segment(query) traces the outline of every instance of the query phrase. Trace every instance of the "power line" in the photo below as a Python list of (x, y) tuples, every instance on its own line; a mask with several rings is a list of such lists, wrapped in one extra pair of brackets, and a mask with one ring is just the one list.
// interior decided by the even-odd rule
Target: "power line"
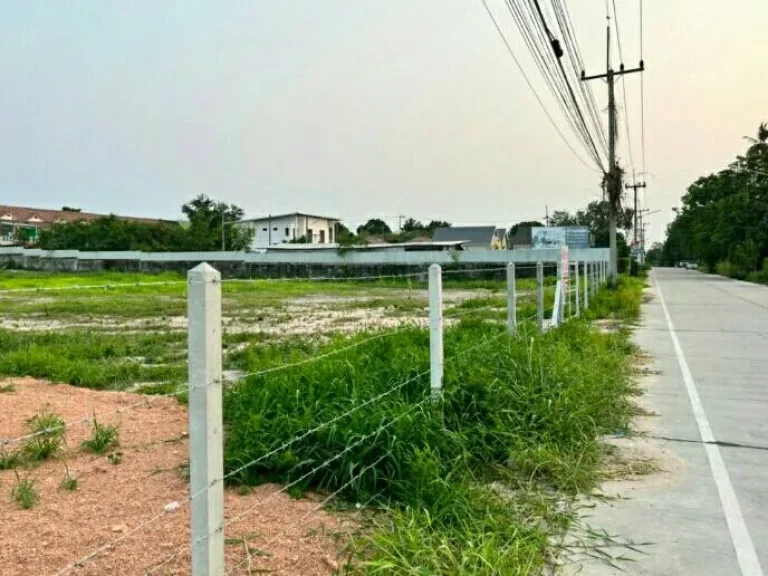
[(599, 163), (600, 157), (596, 145), (582, 113), (580, 105), (576, 97), (562, 62), (562, 58), (564, 51), (558, 40), (554, 36), (549, 29), (545, 19), (538, 0), (533, 0), (542, 25), (549, 38), (550, 42), (556, 61), (574, 108), (578, 116), (579, 124), (583, 129), (588, 144)]
[[(646, 172), (645, 140), (644, 100), (644, 74), (641, 74), (640, 83), (641, 111), (641, 142), (642, 164), (642, 173)], [(640, 18), (640, 61), (642, 66), (644, 61), (643, 50), (643, 0), (639, 0)]]
[(505, 46), (509, 54), (529, 88), (533, 93), (539, 105), (549, 121), (557, 133), (576, 158), (587, 168), (595, 172), (601, 172), (591, 166), (578, 154), (557, 125), (538, 94), (514, 53), (506, 37), (500, 27), (495, 17), (489, 7), (486, 0), (481, 0), (489, 16)]
[[(553, 9), (560, 28), (563, 34), (564, 40), (572, 49), (567, 51), (575, 75), (578, 80), (582, 71), (585, 67), (581, 52), (567, 5), (563, 0), (552, 0)], [(608, 147), (602, 118), (598, 111), (591, 85), (578, 81), (593, 126), (598, 136), (601, 147), (605, 156), (608, 157)]]
[[(602, 161), (593, 137), (583, 114), (580, 103), (572, 87), (572, 82), (563, 66), (561, 59), (565, 52), (547, 23), (542, 7), (537, 0), (528, 0), (521, 2), (506, 1), (507, 8), (513, 18), (556, 102), (560, 107), (571, 128), (583, 143), (596, 165), (603, 169)], [(573, 80), (579, 83), (578, 73), (574, 71)], [(569, 59), (573, 56), (569, 53)]]
[[(628, 102), (626, 90), (626, 80), (625, 76), (621, 76), (624, 107), (624, 123), (631, 170), (634, 176), (635, 171), (630, 131), (629, 122)], [(612, 0), (613, 12), (616, 31), (616, 37), (620, 62), (620, 66), (623, 70), (624, 63), (620, 33), (620, 29), (616, 7), (616, 1)]]

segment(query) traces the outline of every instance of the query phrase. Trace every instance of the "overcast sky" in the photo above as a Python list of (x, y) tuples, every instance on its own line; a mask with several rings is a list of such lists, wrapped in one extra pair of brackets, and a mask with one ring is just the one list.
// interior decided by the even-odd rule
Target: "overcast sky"
[[(297, 210), (338, 216), (355, 224), (375, 215), (392, 221), (400, 213), (422, 219), (439, 218), (462, 223), (507, 223), (543, 216), (545, 209), (576, 209), (599, 197), (599, 176), (583, 167), (559, 139), (506, 52), (480, 0), (209, 0), (19, 1), (3, 3), (0, 26), (0, 203), (56, 208), (67, 204), (91, 211), (178, 218), (180, 204), (200, 192), (241, 205), (250, 216)], [(767, 0), (645, 0), (647, 208), (662, 210), (652, 217), (651, 237), (660, 240), (672, 207), (695, 177), (721, 168), (746, 147), (742, 136), (754, 134), (760, 121), (768, 120), (768, 63), (765, 30), (768, 14)], [(568, 1), (589, 73), (605, 71), (605, 3), (601, 0)], [(638, 0), (617, 0), (625, 64), (636, 66), (639, 59)], [(566, 129), (539, 77), (501, 0), (489, 0), (522, 62), (561, 128)], [(625, 78), (635, 165), (641, 170), (639, 77)], [(602, 109), (606, 100), (604, 83), (592, 85)], [(620, 158), (628, 160), (627, 144), (622, 132)]]

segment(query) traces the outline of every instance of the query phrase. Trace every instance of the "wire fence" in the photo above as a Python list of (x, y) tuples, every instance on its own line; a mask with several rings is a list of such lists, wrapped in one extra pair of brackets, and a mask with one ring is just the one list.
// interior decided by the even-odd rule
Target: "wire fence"
[[(116, 416), (164, 398), (188, 394), (190, 399), (190, 464), (192, 468), (189, 496), (179, 498), (134, 527), (94, 548), (56, 572), (57, 576), (71, 572), (185, 507), (191, 506), (192, 526), (189, 542), (152, 564), (143, 574), (157, 573), (188, 550), (192, 551), (192, 575), (209, 574), (200, 568), (200, 557), (218, 567), (214, 574), (233, 574), (253, 561), (245, 545), (245, 555), (225, 572), (223, 534), (225, 530), (356, 449), (406, 418), (441, 400), (444, 366), (504, 339), (529, 333), (521, 327), (536, 320), (539, 332), (554, 327), (588, 307), (588, 301), (607, 277), (605, 263), (560, 263), (542, 263), (467, 270), (442, 270), (436, 265), (430, 267), (427, 290), (429, 326), (402, 325), (305, 358), (239, 374), (238, 379), (268, 378), (277, 373), (343, 355), (350, 351), (410, 330), (428, 330), (430, 344), (429, 367), (329, 419), (309, 427), (288, 440), (225, 472), (220, 469), (223, 452), (221, 398), (224, 381), (221, 371), (222, 344), (221, 287), (228, 283), (259, 283), (260, 279), (221, 279), (218, 273), (205, 265), (192, 270), (185, 284), (189, 306), (188, 345), (189, 380), (184, 388), (172, 392), (151, 396), (113, 411), (94, 414), (30, 434), (0, 440), (0, 447), (21, 442), (65, 428)], [(339, 424), (357, 412), (398, 394), (408, 386), (423, 382), (423, 398), (397, 417), (390, 419), (271, 493), (242, 512), (226, 520), (223, 508), (216, 510), (204, 509), (203, 500), (221, 501), (225, 483), (316, 433)], [(507, 302), (497, 296), (458, 304), (444, 314), (442, 277), (486, 272), (507, 272)], [(447, 358), (443, 357), (443, 329), (472, 317), (480, 321), (497, 320), (506, 312), (506, 329), (463, 349)], [(259, 548), (267, 551), (281, 535), (303, 525), (388, 456), (384, 455), (362, 467), (344, 483), (327, 492), (319, 502), (297, 520), (284, 527)], [(79, 286), (27, 288), (0, 290), (0, 295), (6, 293), (45, 292), (49, 290), (85, 290), (174, 285), (182, 283), (162, 281)], [(330, 282), (425, 278), (425, 272), (362, 277), (287, 279)], [(535, 290), (518, 295), (516, 271), (537, 270)], [(554, 284), (547, 285), (544, 270), (557, 271)], [(201, 530), (195, 526), (210, 526), (212, 521), (215, 528)], [(205, 448), (206, 457), (194, 453)], [(302, 463), (286, 475), (291, 477)]]

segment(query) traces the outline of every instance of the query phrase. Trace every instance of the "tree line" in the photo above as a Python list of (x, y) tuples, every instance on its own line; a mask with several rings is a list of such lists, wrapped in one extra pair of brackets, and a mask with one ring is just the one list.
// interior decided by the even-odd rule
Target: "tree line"
[(651, 255), (655, 264), (674, 265), (681, 261), (696, 261), (710, 271), (736, 278), (768, 282), (768, 124), (761, 122), (755, 138), (745, 137), (749, 144), (744, 154), (740, 155), (723, 170), (700, 178), (690, 185), (682, 199), (682, 206), (676, 210), (676, 217), (668, 227), (666, 240), (661, 250)]
[[(171, 222), (159, 222), (155, 223), (121, 219), (113, 215), (90, 221), (78, 221), (55, 224), (41, 231), (38, 246), (45, 250), (120, 251), (170, 252), (175, 251), (245, 251), (250, 248), (252, 233), (249, 229), (232, 225), (244, 217), (244, 210), (237, 205), (214, 201), (205, 195), (200, 195), (181, 206), (181, 210), (187, 220), (183, 223)], [(405, 218), (399, 230), (394, 231), (383, 219), (371, 218), (353, 231), (342, 223), (337, 224), (337, 241), (342, 246), (364, 244), (376, 238), (390, 243), (407, 242), (422, 238), (431, 238), (437, 228), (450, 227), (450, 222), (435, 219), (425, 222), (410, 218)], [(585, 226), (589, 228), (596, 247), (608, 247), (608, 201), (597, 201), (573, 213), (562, 210), (553, 212), (549, 223), (553, 226)], [(621, 211), (618, 224), (619, 229), (631, 228), (632, 210)], [(626, 261), (630, 250), (621, 232), (618, 237), (619, 257)], [(520, 226), (544, 226), (540, 221), (525, 221), (512, 226), (509, 232), (511, 238)], [(67, 211), (76, 212), (80, 210), (67, 207)], [(293, 242), (306, 241), (300, 238)]]
[[(77, 221), (55, 224), (40, 232), (39, 247), (46, 250), (60, 250), (67, 249), (87, 251), (152, 251), (156, 252), (179, 251), (246, 250), (250, 246), (252, 235), (251, 231), (231, 225), (245, 216), (243, 210), (238, 206), (215, 201), (205, 195), (200, 195), (183, 205), (181, 209), (187, 221), (182, 224), (171, 222), (145, 222), (121, 219), (113, 215), (107, 216), (90, 221)], [(80, 211), (69, 207), (68, 211)]]

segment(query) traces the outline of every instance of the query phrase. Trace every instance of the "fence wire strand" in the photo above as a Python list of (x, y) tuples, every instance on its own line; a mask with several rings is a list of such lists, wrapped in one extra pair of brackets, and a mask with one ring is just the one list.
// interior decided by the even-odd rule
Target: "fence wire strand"
[[(301, 476), (273, 492), (265, 499), (259, 501), (243, 512), (228, 521), (229, 525), (235, 524), (257, 509), (276, 498), (281, 494), (305, 480), (329, 464), (337, 460), (367, 440), (377, 435), (410, 414), (431, 399), (426, 397), (406, 411), (370, 433), (363, 436), (335, 455)], [(145, 576), (151, 575), (177, 557), (188, 548), (192, 548), (197, 544), (224, 530), (224, 521), (221, 525), (213, 531), (201, 536), (190, 543), (182, 545), (177, 551), (152, 568), (145, 572)]]

